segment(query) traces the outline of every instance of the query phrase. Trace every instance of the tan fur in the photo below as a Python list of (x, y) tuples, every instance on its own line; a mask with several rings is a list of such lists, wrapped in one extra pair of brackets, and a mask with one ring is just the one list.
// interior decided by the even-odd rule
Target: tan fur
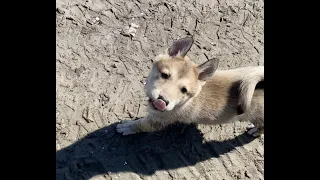
[[(263, 89), (259, 89), (255, 90), (257, 83), (264, 80), (264, 66), (239, 68), (230, 70), (216, 70), (211, 78), (207, 79), (206, 81), (197, 79), (200, 77), (199, 66), (194, 63), (186, 56), (182, 57), (178, 55), (172, 57), (167, 54), (161, 54), (156, 57), (146, 85), (147, 95), (153, 101), (157, 99), (159, 95), (164, 96), (168, 99), (169, 103), (166, 111), (161, 112), (157, 110), (149, 103), (148, 110), (148, 116), (132, 122), (117, 125), (117, 130), (125, 135), (132, 134), (139, 132), (151, 132), (160, 130), (175, 122), (193, 123), (197, 123), (213, 125), (237, 121), (250, 121), (255, 125), (259, 133), (263, 133), (264, 109), (264, 93)], [(165, 79), (161, 78), (161, 73), (169, 74), (171, 78)], [(181, 87), (185, 87), (188, 91), (187, 93), (181, 93)], [(239, 115), (239, 106), (243, 110)]]
[(261, 81), (264, 81), (264, 71), (263, 67), (260, 66), (260, 68), (257, 68), (253, 69), (253, 72), (251, 72), (245, 75), (241, 81), (240, 88), (240, 97), (239, 104), (244, 112), (245, 111), (246, 111), (251, 108), (250, 107), (251, 102), (255, 89), (256, 84)]

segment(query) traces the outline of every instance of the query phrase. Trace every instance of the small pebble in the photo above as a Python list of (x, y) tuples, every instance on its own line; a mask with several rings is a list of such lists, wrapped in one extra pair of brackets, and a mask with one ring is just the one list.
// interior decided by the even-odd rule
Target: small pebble
[(61, 14), (65, 14), (65, 11), (61, 10), (63, 9), (57, 8), (56, 11)]
[(249, 178), (251, 178), (252, 177), (250, 173), (247, 171), (245, 171), (245, 176)]

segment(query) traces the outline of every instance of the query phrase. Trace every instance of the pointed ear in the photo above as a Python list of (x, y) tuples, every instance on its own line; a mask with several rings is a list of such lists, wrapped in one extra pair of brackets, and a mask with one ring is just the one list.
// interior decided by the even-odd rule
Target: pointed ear
[(215, 58), (212, 59), (198, 66), (197, 68), (199, 71), (199, 73), (198, 80), (205, 81), (213, 76), (214, 73), (218, 67), (219, 61), (219, 59)]
[(178, 40), (174, 42), (172, 46), (168, 49), (168, 52), (169, 56), (175, 56), (179, 55), (183, 57), (185, 56), (190, 49), (194, 41), (192, 36), (190, 36)]

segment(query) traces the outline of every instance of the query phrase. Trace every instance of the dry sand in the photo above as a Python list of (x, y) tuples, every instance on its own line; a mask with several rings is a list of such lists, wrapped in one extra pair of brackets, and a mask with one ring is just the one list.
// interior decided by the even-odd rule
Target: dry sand
[(145, 133), (124, 137), (115, 132), (115, 124), (122, 120), (130, 120), (145, 116), (147, 103), (143, 87), (154, 57), (161, 52), (176, 39), (192, 34), (195, 38), (195, 43), (188, 54), (196, 63), (201, 63), (212, 57), (220, 58), (220, 69), (226, 69), (251, 65), (264, 65), (264, 2), (260, 0), (200, 0), (172, 1), (130, 0), (126, 1), (114, 0), (93, 0), (79, 1), (57, 0), (56, 27), (56, 151), (57, 158), (56, 171), (57, 180), (106, 179), (220, 179), (264, 179), (264, 136), (253, 140), (244, 134), (247, 123), (234, 123), (218, 126), (190, 126), (176, 125), (156, 133)]

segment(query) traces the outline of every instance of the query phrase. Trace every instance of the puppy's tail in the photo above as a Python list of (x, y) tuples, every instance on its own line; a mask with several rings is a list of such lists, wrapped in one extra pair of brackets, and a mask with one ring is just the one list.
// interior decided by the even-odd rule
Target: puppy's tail
[(258, 67), (257, 67), (251, 72), (247, 74), (242, 78), (241, 83), (239, 89), (239, 99), (238, 114), (241, 114), (245, 112), (250, 109), (251, 102), (256, 86), (259, 82), (264, 81), (264, 66), (260, 66)]

